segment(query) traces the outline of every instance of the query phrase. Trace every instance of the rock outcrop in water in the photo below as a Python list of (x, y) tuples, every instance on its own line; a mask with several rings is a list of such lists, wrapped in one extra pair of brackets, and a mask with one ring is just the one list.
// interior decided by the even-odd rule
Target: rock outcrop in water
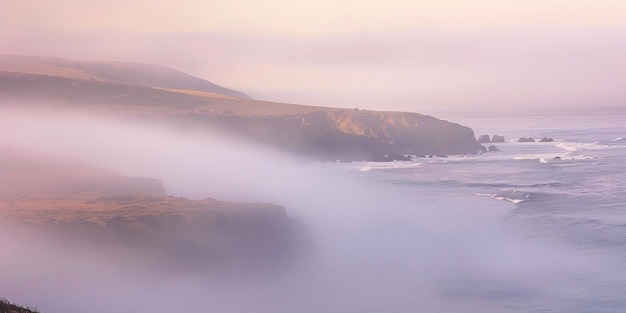
[(484, 134), (480, 136), (479, 135), (478, 142), (481, 143), (490, 143), (491, 141), (491, 139), (489, 135), (485, 134)]
[(517, 139), (517, 142), (554, 142), (554, 140), (553, 138), (545, 137), (540, 138), (542, 139), (536, 140), (532, 137), (522, 138), (524, 137)]
[[(95, 113), (101, 115), (156, 121), (173, 125), (224, 133), (300, 155), (313, 160), (376, 160), (392, 154), (412, 155), (435, 154), (474, 154), (486, 151), (476, 140), (470, 128), (417, 113), (387, 112), (342, 109), (260, 101), (249, 99), (244, 94), (212, 87), (216, 85), (177, 71), (155, 66), (126, 63), (94, 62), (49, 58), (0, 56), (0, 103), (37, 104), (49, 108)], [(154, 77), (155, 71), (161, 74)]]
[(491, 137), (487, 134), (483, 134), (478, 138), (478, 142), (481, 143), (500, 143), (505, 142), (505, 140), (503, 136), (498, 135), (494, 134), (493, 137), (489, 138)]
[(490, 140), (494, 143), (501, 143), (505, 142), (505, 140), (504, 136), (502, 136), (494, 134), (492, 140)]

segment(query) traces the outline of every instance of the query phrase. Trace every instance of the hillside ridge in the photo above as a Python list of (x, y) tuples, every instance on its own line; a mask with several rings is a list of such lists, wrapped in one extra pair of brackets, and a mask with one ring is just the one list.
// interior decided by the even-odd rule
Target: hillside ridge
[(112, 61), (93, 61), (41, 56), (0, 55), (0, 71), (50, 75), (78, 79), (87, 79), (148, 87), (158, 87), (167, 89), (190, 90), (200, 91), (233, 97), (247, 99), (252, 99), (244, 93), (226, 88), (204, 79), (167, 67), (153, 64)]
[[(199, 90), (140, 85), (127, 83), (136, 80), (124, 69), (118, 71), (108, 67), (108, 80), (94, 79), (84, 65), (78, 73), (76, 67), (56, 65), (52, 69), (44, 67), (39, 63), (26, 71), (18, 71), (24, 64), (11, 65), (6, 56), (0, 64), (0, 104), (37, 105), (62, 107), (105, 115), (128, 117), (152, 120), (172, 125), (223, 133), (299, 155), (311, 160), (376, 161), (388, 161), (396, 159), (407, 159), (406, 155), (477, 154), (486, 150), (476, 139), (471, 128), (430, 116), (409, 112), (376, 111), (327, 107), (262, 101)], [(141, 82), (155, 81), (158, 79), (145, 79)], [(70, 60), (61, 64), (71, 64)]]

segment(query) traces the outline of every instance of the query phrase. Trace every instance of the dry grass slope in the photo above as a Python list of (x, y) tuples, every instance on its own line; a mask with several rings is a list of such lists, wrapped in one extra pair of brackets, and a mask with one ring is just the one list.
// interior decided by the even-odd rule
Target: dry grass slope
[(195, 90), (238, 98), (249, 98), (248, 96), (240, 92), (222, 87), (213, 83), (176, 70), (156, 65), (121, 62), (88, 61), (49, 57), (9, 55), (0, 55), (0, 71), (36, 74), (83, 80), (93, 80), (148, 87), (155, 87), (186, 90)]

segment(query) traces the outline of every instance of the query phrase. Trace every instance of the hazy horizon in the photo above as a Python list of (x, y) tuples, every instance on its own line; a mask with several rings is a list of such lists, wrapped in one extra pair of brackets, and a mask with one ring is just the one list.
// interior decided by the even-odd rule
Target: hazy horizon
[(572, 109), (626, 106), (623, 78), (626, 70), (626, 22), (620, 13), (626, 11), (626, 3), (619, 1), (493, 1), (380, 1), (353, 2), (305, 1), (293, 3), (274, 0), (261, 3), (252, 1), (162, 1), (158, 2), (136, 1), (130, 4), (119, 1), (7, 1), (0, 13), (0, 53), (153, 63), (178, 69), (263, 100), (329, 106), (433, 113), (451, 111), (492, 111), (503, 112), (542, 109)]

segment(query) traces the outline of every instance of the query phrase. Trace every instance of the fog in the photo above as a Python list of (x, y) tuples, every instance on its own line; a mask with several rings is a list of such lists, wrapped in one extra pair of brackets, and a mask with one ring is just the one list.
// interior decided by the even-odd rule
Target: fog
[(359, 32), (313, 36), (253, 34), (226, 34), (212, 31), (163, 33), (90, 32), (82, 31), (60, 32), (53, 29), (24, 33), (14, 37), (0, 38), (0, 53), (48, 55), (72, 58), (150, 63), (171, 67), (245, 93), (256, 99), (291, 103), (378, 110), (397, 110), (439, 115), (450, 110), (466, 112), (486, 111), (502, 113), (623, 106), (625, 95), (620, 86), (625, 66), (622, 56), (626, 51), (626, 25), (585, 29), (561, 29), (557, 27), (499, 28), (487, 31), (474, 29), (460, 31), (424, 29), (387, 32)]
[[(0, 148), (30, 151), (41, 156), (115, 171), (123, 175), (160, 179), (169, 195), (189, 198), (272, 203), (284, 206), (291, 217), (299, 219), (308, 229), (312, 242), (301, 260), (263, 273), (244, 267), (228, 271), (169, 266), (142, 251), (113, 246), (86, 245), (14, 225), (0, 229), (0, 297), (39, 308), (44, 313), (89, 312), (313, 312), (494, 312), (550, 310), (572, 312), (579, 294), (602, 300), (602, 288), (580, 289), (603, 263), (549, 243), (539, 245), (520, 236), (530, 230), (514, 230), (502, 221), (510, 208), (490, 199), (457, 197), (452, 193), (424, 188), (407, 189), (359, 176), (359, 165), (305, 163), (296, 157), (230, 137), (224, 134), (64, 111), (29, 110), (3, 107), (0, 111)], [(567, 126), (588, 124), (589, 113), (605, 107), (619, 113), (603, 123), (623, 124), (626, 36), (625, 1), (528, 0), (522, 1), (478, 0), (258, 1), (242, 0), (84, 1), (2, 0), (0, 15), (0, 54), (40, 55), (90, 60), (150, 63), (174, 68), (263, 100), (336, 107), (419, 112), (471, 126), (479, 134), (515, 127), (520, 130), (532, 123), (532, 130), (555, 126), (551, 116), (523, 122), (522, 113), (578, 112), (582, 118), (568, 119)], [(12, 184), (8, 177), (0, 177), (0, 186)], [(619, 261), (605, 268), (622, 268)]]
[(385, 185), (363, 180), (333, 165), (304, 163), (291, 156), (215, 134), (173, 129), (151, 123), (134, 122), (77, 114), (3, 109), (0, 113), (0, 146), (13, 146), (116, 171), (124, 175), (159, 178), (169, 194), (197, 199), (211, 197), (223, 200), (273, 203), (285, 206), (290, 216), (299, 217), (310, 231), (314, 242), (306, 258), (281, 270), (263, 274), (242, 270), (227, 273), (157, 266), (146, 256), (137, 251), (95, 246), (79, 246), (26, 229), (5, 228), (0, 235), (0, 295), (22, 304), (34, 306), (47, 313), (136, 311), (141, 312), (347, 312), (448, 312), (480, 310), (502, 310), (513, 300), (523, 307), (525, 300), (550, 296), (559, 277), (588, 270), (591, 266), (585, 260), (553, 247), (532, 245), (511, 234), (499, 221), (506, 212), (489, 200), (477, 199), (472, 205), (483, 210), (464, 210), (464, 205), (455, 198), (441, 199), (436, 192), (417, 191), (417, 196), (409, 196)]

